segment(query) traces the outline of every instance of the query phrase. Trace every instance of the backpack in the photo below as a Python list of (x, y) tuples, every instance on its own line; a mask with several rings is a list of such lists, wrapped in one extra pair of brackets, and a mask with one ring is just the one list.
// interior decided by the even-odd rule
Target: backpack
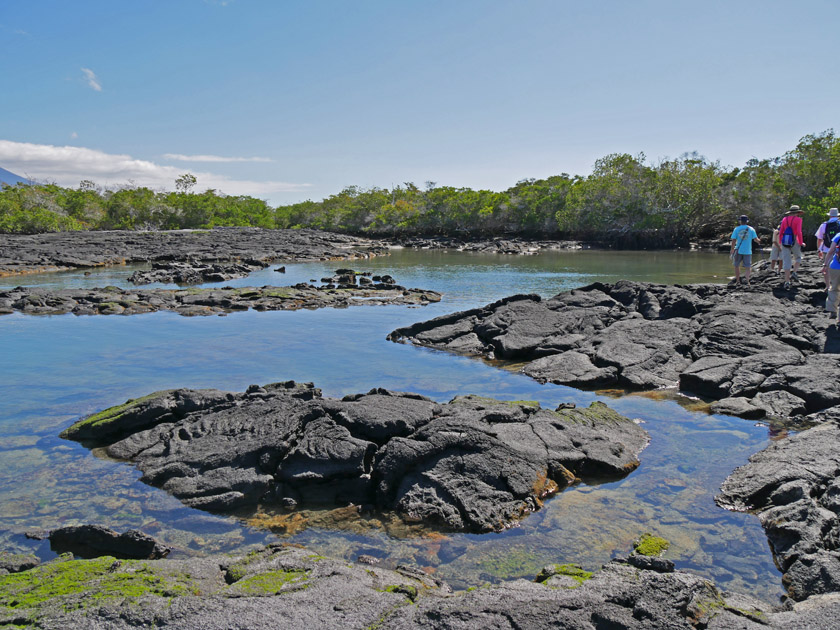
[(791, 223), (792, 222), (787, 221), (787, 227), (783, 231), (780, 237), (780, 244), (784, 247), (791, 248), (795, 242), (795, 238)]
[(826, 222), (824, 232), (823, 244), (830, 243), (837, 234), (840, 233), (840, 221), (829, 221), (831, 222)]

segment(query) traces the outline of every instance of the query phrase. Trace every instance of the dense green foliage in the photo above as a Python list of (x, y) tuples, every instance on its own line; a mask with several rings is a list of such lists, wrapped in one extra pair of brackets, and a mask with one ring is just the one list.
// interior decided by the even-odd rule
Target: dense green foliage
[(778, 158), (750, 161), (742, 168), (727, 168), (694, 154), (649, 165), (644, 155), (612, 154), (598, 160), (587, 178), (563, 174), (543, 179), (525, 179), (503, 192), (438, 186), (429, 181), (422, 190), (410, 182), (391, 189), (349, 187), (325, 199), (272, 208), (264, 201), (245, 196), (230, 197), (211, 190), (192, 194), (196, 179), (188, 173), (176, 179), (176, 192), (156, 192), (146, 188), (129, 187), (117, 190), (98, 190), (93, 182), (83, 181), (77, 190), (48, 185), (6, 187), (0, 193), (0, 232), (21, 233), (86, 229), (147, 229), (210, 228), (216, 226), (252, 226), (270, 228), (312, 228), (377, 236), (439, 235), (460, 236), (486, 236), (509, 234), (538, 237), (586, 239), (620, 244), (626, 238), (628, 248), (638, 244), (685, 245), (689, 240), (720, 237), (736, 224), (737, 215), (748, 214), (754, 226), (771, 228), (791, 204), (799, 204), (805, 211), (805, 232), (813, 233), (829, 208), (840, 205), (840, 141), (832, 130), (804, 137), (795, 148)]

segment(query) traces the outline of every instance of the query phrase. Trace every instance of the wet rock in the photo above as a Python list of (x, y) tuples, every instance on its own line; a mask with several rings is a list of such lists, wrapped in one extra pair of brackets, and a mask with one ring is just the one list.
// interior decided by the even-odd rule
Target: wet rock
[(89, 289), (65, 289), (54, 291), (38, 288), (17, 288), (0, 292), (0, 303), (9, 303), (10, 309), (33, 315), (51, 315), (67, 313), (78, 315), (130, 315), (167, 310), (186, 316), (207, 316), (251, 309), (263, 311), (326, 308), (344, 308), (353, 305), (414, 304), (423, 305), (440, 301), (441, 296), (438, 292), (381, 285), (385, 288), (348, 286), (338, 289), (331, 285), (316, 287), (303, 283), (290, 287), (275, 287), (271, 286), (238, 288), (229, 287), (180, 290), (161, 289), (123, 290), (116, 287)]
[[(49, 628), (109, 628), (116, 630), (143, 627), (214, 630), (243, 627), (259, 630), (277, 627), (278, 618), (290, 627), (373, 627), (395, 630), (419, 628), (462, 628), (466, 630), (486, 630), (490, 628), (541, 628), (650, 630), (665, 629), (748, 630), (794, 628), (833, 628), (840, 608), (840, 599), (835, 595), (818, 596), (794, 605), (791, 610), (777, 610), (744, 594), (723, 593), (707, 580), (681, 571), (663, 573), (613, 560), (594, 574), (581, 571), (575, 577), (556, 572), (541, 583), (517, 580), (457, 593), (415, 568), (402, 567), (394, 571), (370, 565), (350, 565), (298, 548), (273, 545), (244, 556), (221, 556), (180, 560), (116, 561), (112, 559), (55, 561), (28, 571), (29, 582), (20, 579), (0, 594), (0, 622)], [(49, 598), (28, 597), (32, 583), (56, 594)], [(83, 574), (86, 579), (82, 584), (75, 575)]]
[(766, 414), (766, 409), (751, 404), (751, 399), (744, 397), (728, 397), (710, 404), (710, 412), (717, 414), (722, 414), (740, 417), (747, 419), (758, 419), (763, 418)]
[(262, 269), (268, 266), (268, 262), (253, 261), (249, 264), (244, 262), (214, 263), (209, 264), (194, 260), (184, 262), (166, 261), (153, 263), (151, 270), (134, 272), (127, 280), (132, 283), (139, 285), (156, 282), (161, 283), (174, 283), (184, 285), (212, 282), (221, 282), (246, 276), (254, 271)]
[(150, 559), (164, 558), (171, 550), (150, 536), (136, 530), (118, 533), (106, 527), (95, 525), (66, 526), (52, 531), (49, 537), (51, 548), (58, 553), (69, 552), (78, 557), (91, 558), (102, 556), (113, 556), (117, 558)]
[[(779, 294), (776, 274), (758, 271), (753, 276), (755, 287), (747, 291), (719, 285), (670, 286), (624, 281), (609, 285), (597, 283), (543, 300), (536, 296), (513, 296), (486, 306), (397, 329), (388, 338), (465, 354), (526, 362), (522, 372), (540, 381), (582, 387), (613, 385), (636, 389), (677, 386), (686, 391), (716, 399), (729, 399), (715, 408), (753, 417), (764, 415), (789, 417), (820, 411), (840, 403), (840, 334), (821, 312), (818, 294), (801, 291)], [(801, 267), (802, 285), (820, 283), (816, 261), (810, 260)]]
[(4, 551), (0, 553), (0, 574), (16, 573), (27, 570), (39, 565), (40, 561), (35, 555), (31, 554), (10, 553)]
[(224, 512), (261, 503), (289, 507), (300, 505), (371, 505), (395, 511), (408, 521), (424, 521), (455, 530), (488, 531), (503, 529), (541, 506), (544, 499), (579, 479), (619, 479), (638, 466), (638, 454), (647, 444), (647, 434), (636, 424), (597, 402), (585, 409), (544, 410), (536, 403), (512, 403), (471, 396), (459, 397), (444, 405), (415, 394), (378, 389), (338, 400), (325, 398), (311, 385), (291, 382), (251, 387), (243, 394), (204, 390), (179, 390), (160, 392), (91, 416), (69, 428), (61, 436), (103, 446), (108, 456), (131, 461), (143, 472), (142, 481), (166, 490), (191, 507)]
[(765, 529), (777, 564), (783, 572), (783, 581), (790, 596), (797, 601), (810, 595), (840, 591), (840, 555), (837, 550), (840, 541), (840, 428), (833, 422), (827, 422), (778, 442), (752, 456), (749, 463), (733, 472), (724, 483), (716, 500), (723, 508), (754, 511)]

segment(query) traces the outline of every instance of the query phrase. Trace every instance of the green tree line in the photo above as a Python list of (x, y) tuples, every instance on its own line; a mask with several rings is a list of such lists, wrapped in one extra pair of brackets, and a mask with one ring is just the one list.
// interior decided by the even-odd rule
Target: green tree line
[(225, 226), (251, 226), (267, 228), (313, 228), (373, 236), (446, 236), (479, 237), (502, 235), (590, 240), (628, 247), (641, 245), (682, 246), (693, 240), (717, 238), (727, 233), (740, 214), (747, 214), (755, 226), (771, 228), (791, 204), (799, 204), (805, 212), (805, 231), (814, 232), (830, 207), (840, 206), (840, 139), (830, 130), (802, 138), (795, 148), (774, 159), (751, 159), (742, 168), (725, 167), (692, 153), (650, 165), (644, 155), (612, 154), (597, 160), (590, 176), (572, 176), (565, 173), (543, 179), (525, 179), (503, 192), (426, 184), (405, 183), (389, 189), (349, 187), (320, 201), (309, 201), (272, 208), (265, 201), (246, 196), (227, 196), (212, 190), (194, 194), (195, 178), (188, 173), (176, 180), (176, 192), (157, 192), (141, 186), (102, 191), (91, 181), (82, 181), (76, 190), (51, 184), (7, 187), (0, 191), (0, 233), (22, 233), (90, 229), (152, 230)]

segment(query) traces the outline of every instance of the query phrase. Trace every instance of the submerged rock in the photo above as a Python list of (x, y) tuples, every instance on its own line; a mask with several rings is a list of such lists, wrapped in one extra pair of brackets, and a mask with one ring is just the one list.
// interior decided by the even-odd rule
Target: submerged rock
[(142, 481), (167, 490), (187, 505), (217, 512), (258, 505), (291, 506), (326, 504), (372, 505), (397, 512), (407, 521), (423, 521), (454, 530), (485, 531), (500, 530), (540, 507), (544, 499), (579, 479), (618, 479), (639, 466), (638, 455), (647, 443), (647, 435), (638, 425), (596, 402), (586, 409), (547, 410), (532, 402), (507, 402), (471, 396), (458, 397), (443, 405), (419, 395), (378, 389), (339, 399), (323, 398), (314, 385), (288, 382), (250, 388), (243, 394), (206, 390), (173, 390), (157, 393), (96, 414), (71, 426), (61, 436), (104, 447), (109, 456), (134, 462), (143, 473)]
[(171, 550), (152, 537), (135, 530), (119, 533), (106, 527), (96, 525), (65, 526), (52, 531), (49, 536), (52, 550), (58, 553), (71, 553), (75, 556), (86, 558), (109, 556), (125, 559), (156, 559), (166, 557)]

